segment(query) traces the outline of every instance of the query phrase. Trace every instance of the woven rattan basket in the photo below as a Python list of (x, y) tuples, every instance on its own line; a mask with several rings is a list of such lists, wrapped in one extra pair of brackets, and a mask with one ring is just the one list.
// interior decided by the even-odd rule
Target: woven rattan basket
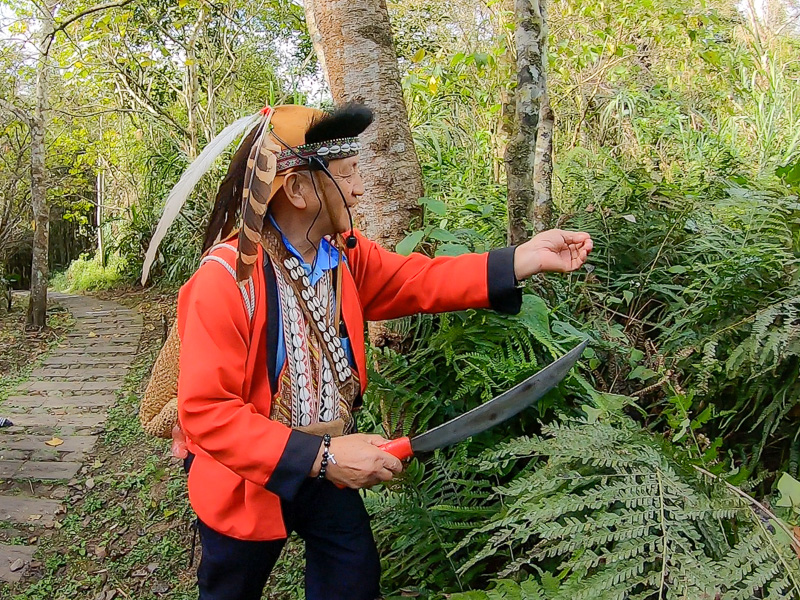
[(167, 339), (155, 362), (149, 382), (141, 402), (139, 413), (139, 418), (143, 428), (149, 435), (168, 439), (172, 438), (172, 429), (178, 422), (177, 394), (178, 380), (179, 358), (181, 342), (177, 330), (177, 322), (174, 322), (170, 330)]

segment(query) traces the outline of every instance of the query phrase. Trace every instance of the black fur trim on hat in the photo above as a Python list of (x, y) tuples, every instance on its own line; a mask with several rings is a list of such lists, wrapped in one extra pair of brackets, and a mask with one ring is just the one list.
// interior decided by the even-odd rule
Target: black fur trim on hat
[(355, 103), (350, 103), (337, 108), (332, 112), (312, 122), (305, 136), (305, 144), (311, 144), (325, 142), (345, 138), (354, 138), (360, 135), (373, 121), (373, 112), (366, 105)]

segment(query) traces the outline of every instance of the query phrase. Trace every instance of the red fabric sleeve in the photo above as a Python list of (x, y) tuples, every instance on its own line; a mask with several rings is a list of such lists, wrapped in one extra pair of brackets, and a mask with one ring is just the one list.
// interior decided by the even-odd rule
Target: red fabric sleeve
[(278, 465), (291, 433), (290, 428), (257, 412), (254, 406), (244, 401), (243, 396), (249, 340), (249, 321), (240, 292), (233, 278), (221, 265), (211, 262), (202, 266), (180, 293), (178, 305), (178, 320), (181, 345), (178, 390), (178, 406), (181, 425), (192, 442), (220, 463), (241, 477), (261, 486), (265, 486)]
[(406, 257), (388, 251), (356, 231), (358, 239), (357, 250), (352, 253), (351, 266), (366, 320), (385, 320), (420, 313), (435, 313), (477, 308), (490, 308), (490, 304), (487, 271), (488, 254), (466, 254), (455, 257), (438, 257), (432, 259), (416, 252)]

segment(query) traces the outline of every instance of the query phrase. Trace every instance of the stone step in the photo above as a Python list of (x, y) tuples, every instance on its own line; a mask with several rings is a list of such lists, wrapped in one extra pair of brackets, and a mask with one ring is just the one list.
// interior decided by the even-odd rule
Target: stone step
[(63, 461), (59, 462), (51, 461), (31, 461), (5, 460), (0, 462), (0, 478), (5, 479), (24, 479), (47, 480), (66, 480), (73, 479), (82, 465), (78, 462), (73, 462)]
[(91, 330), (98, 331), (106, 330), (121, 331), (135, 327), (137, 324), (134, 319), (116, 317), (113, 321), (93, 320), (85, 318), (79, 320), (70, 332), (70, 335), (74, 335), (79, 332), (86, 332)]
[(0, 495), (0, 521), (21, 524), (34, 524), (46, 527), (54, 525), (56, 513), (62, 504), (57, 500), (45, 499), (26, 496), (12, 496)]
[(40, 407), (50, 409), (79, 408), (88, 408), (109, 406), (114, 403), (116, 399), (115, 395), (111, 394), (87, 395), (82, 394), (70, 396), (51, 396), (39, 395), (11, 396), (3, 403), (2, 407), (25, 408), (27, 409)]
[(131, 344), (138, 343), (139, 339), (138, 335), (131, 334), (124, 332), (109, 334), (97, 334), (91, 337), (87, 333), (74, 333), (68, 334), (65, 338), (69, 344), (78, 344), (95, 345), (99, 343), (105, 343), (122, 344), (127, 343)]
[(7, 406), (0, 407), (0, 411), (13, 422), (23, 416), (38, 412), (47, 416), (56, 416), (54, 417), (88, 415), (95, 414), (106, 411), (110, 404), (105, 403), (94, 406), (78, 406), (70, 405), (71, 397), (50, 395), (51, 396), (39, 396), (46, 400), (51, 399), (57, 400), (63, 398), (63, 404), (60, 403), (55, 406), (51, 406), (44, 404), (38, 407), (30, 408), (6, 405)]
[(78, 348), (73, 347), (59, 346), (53, 355), (59, 357), (82, 356), (92, 357), (99, 356), (128, 356), (136, 353), (137, 347), (133, 345), (126, 346), (124, 345), (99, 345), (95, 346)]
[[(32, 560), (35, 550), (35, 546), (25, 546), (0, 544), (0, 581), (11, 583), (17, 582), (25, 575)], [(16, 568), (21, 562), (21, 568)]]
[(59, 381), (49, 380), (47, 381), (31, 381), (20, 385), (17, 389), (18, 391), (39, 392), (53, 392), (55, 396), (61, 391), (116, 391), (120, 387), (119, 382), (109, 381), (96, 381), (92, 382), (74, 381)]
[(127, 328), (109, 328), (103, 329), (97, 328), (93, 328), (73, 330), (70, 335), (70, 339), (86, 339), (90, 341), (104, 341), (108, 339), (114, 339), (131, 338), (131, 329), (126, 327)]
[(17, 434), (0, 434), (0, 452), (5, 450), (20, 451), (34, 451), (44, 449), (51, 449), (54, 451), (63, 453), (82, 452), (87, 452), (91, 450), (96, 442), (98, 436), (68, 436), (58, 437), (63, 442), (57, 446), (50, 446), (45, 443), (52, 440), (52, 436), (31, 435)]
[(42, 363), (42, 367), (79, 367), (84, 366), (93, 367), (97, 367), (101, 365), (129, 365), (130, 361), (130, 357), (125, 355), (111, 355), (107, 356), (89, 355), (83, 355), (79, 354), (70, 356), (56, 355), (52, 356)]
[(101, 427), (106, 421), (106, 414), (104, 413), (93, 413), (61, 414), (57, 415), (46, 413), (22, 413), (18, 414), (10, 413), (9, 417), (14, 424), (9, 433), (16, 433), (21, 432), (21, 428), (32, 428), (52, 430), (62, 429), (67, 427), (74, 428), (91, 429)]
[(91, 378), (120, 378), (124, 377), (128, 369), (127, 365), (118, 365), (112, 368), (81, 367), (49, 368), (43, 368), (35, 369), (31, 374), (32, 377), (39, 378), (43, 380), (47, 380), (58, 379), (66, 381), (85, 381)]
[(104, 324), (122, 321), (140, 321), (143, 319), (143, 315), (130, 311), (118, 311), (114, 316), (100, 316), (92, 314), (84, 314), (81, 319), (81, 323), (85, 322), (88, 323), (98, 322)]

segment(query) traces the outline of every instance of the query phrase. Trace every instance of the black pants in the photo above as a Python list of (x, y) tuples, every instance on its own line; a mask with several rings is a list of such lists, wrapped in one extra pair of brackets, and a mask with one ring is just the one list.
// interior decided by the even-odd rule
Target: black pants
[[(367, 513), (358, 491), (350, 489), (339, 489), (327, 480), (309, 479), (301, 488), (295, 500), (282, 506), (287, 533), (294, 531), (305, 541), (306, 551), (305, 587), (307, 600), (374, 600), (379, 597), (380, 564)], [(259, 542), (238, 540), (218, 533), (200, 522), (202, 556), (198, 571), (199, 600), (260, 600), (264, 587), (286, 540)]]

